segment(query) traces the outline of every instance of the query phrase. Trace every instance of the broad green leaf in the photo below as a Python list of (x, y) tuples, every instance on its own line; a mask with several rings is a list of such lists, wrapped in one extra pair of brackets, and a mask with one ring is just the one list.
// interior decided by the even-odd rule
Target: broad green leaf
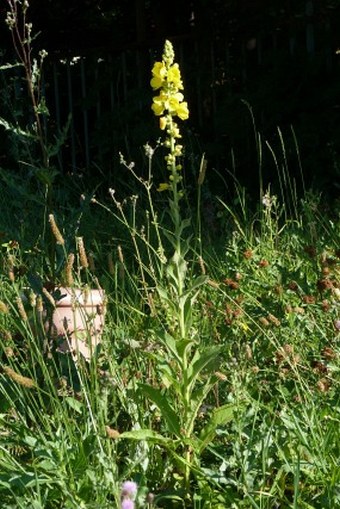
[(196, 290), (203, 285), (208, 281), (209, 277), (205, 275), (200, 275), (193, 280), (191, 284), (187, 289), (185, 293), (189, 293), (188, 294)]
[(190, 349), (195, 343), (193, 340), (185, 339), (181, 339), (176, 342), (176, 345), (178, 353), (181, 359), (183, 358), (184, 354), (188, 354), (188, 353)]
[(38, 441), (37, 438), (30, 436), (25, 436), (23, 440), (23, 442), (29, 446), (30, 447), (34, 448), (36, 445)]
[(76, 411), (76, 412), (80, 414), (82, 413), (83, 403), (79, 401), (74, 398), (70, 397), (66, 397), (65, 400), (69, 407)]
[(165, 230), (163, 230), (163, 233), (164, 235), (169, 241), (174, 248), (176, 248), (176, 243), (177, 241), (172, 232)]
[(165, 421), (170, 432), (174, 434), (178, 437), (182, 436), (181, 435), (180, 428), (180, 424), (177, 415), (174, 410), (168, 402), (166, 396), (158, 389), (146, 384), (139, 384), (140, 390), (157, 406), (161, 413), (161, 414)]
[(181, 394), (181, 380), (178, 379), (178, 375), (177, 372), (172, 369), (168, 363), (162, 362), (159, 366), (159, 371), (161, 372), (162, 380), (163, 383), (167, 388), (171, 386), (175, 389), (178, 394)]
[(202, 405), (205, 399), (211, 390), (218, 380), (218, 377), (211, 377), (206, 383), (193, 392), (191, 396), (190, 407), (190, 420), (188, 423), (188, 427), (191, 428), (190, 432), (193, 430), (195, 421)]
[(182, 505), (183, 503), (183, 498), (177, 495), (173, 494), (169, 494), (163, 495), (162, 494), (157, 496), (157, 502), (159, 502), (169, 500), (172, 502), (180, 502)]
[(182, 219), (181, 224), (180, 233), (182, 233), (185, 228), (189, 227), (191, 223), (191, 219), (189, 218), (184, 218), (186, 219)]
[(172, 260), (165, 270), (169, 279), (170, 285), (172, 282), (172, 286), (178, 295), (180, 286), (184, 284), (184, 282), (187, 270), (187, 264), (185, 260), (176, 252), (173, 256)]
[(172, 311), (173, 309), (174, 311), (174, 305), (173, 301), (169, 298), (168, 293), (163, 287), (157, 286), (157, 291), (162, 301), (166, 303)]
[(137, 429), (139, 430), (134, 430), (121, 433), (118, 438), (119, 439), (124, 438), (122, 439), (142, 440), (166, 443), (170, 441), (170, 439), (168, 439), (162, 435), (153, 431), (150, 429)]
[(177, 343), (177, 342), (174, 337), (169, 334), (169, 333), (165, 331), (161, 331), (159, 334), (160, 339), (167, 348), (174, 356), (177, 360), (177, 361), (181, 362), (181, 358), (178, 352)]
[(185, 296), (181, 296), (181, 300), (186, 300), (186, 302), (184, 302), (183, 311), (184, 309), (184, 317), (186, 333), (188, 335), (192, 326), (193, 306), (196, 295), (192, 298), (187, 300)]
[(182, 239), (181, 248), (181, 252), (183, 257), (185, 257), (192, 247), (192, 235), (191, 235), (185, 239)]
[(162, 287), (161, 286), (157, 286), (157, 290), (159, 294), (162, 299), (167, 301), (168, 300), (169, 300), (167, 291)]
[(49, 460), (45, 459), (46, 460), (42, 460), (38, 465), (38, 468), (41, 469), (48, 471), (54, 471), (57, 469), (56, 464)]
[(198, 356), (195, 355), (193, 360), (190, 364), (188, 370), (188, 376), (190, 383), (194, 382), (202, 371), (207, 368), (215, 364), (218, 359), (222, 349), (221, 347), (212, 347), (202, 352), (198, 352), (201, 354), (197, 360), (194, 359)]
[(216, 430), (219, 426), (224, 425), (232, 421), (233, 419), (235, 409), (238, 408), (239, 410), (239, 404), (227, 404), (215, 409), (209, 421), (206, 425), (201, 431), (199, 438), (201, 441), (199, 448), (199, 453), (201, 453), (209, 444), (214, 438), (216, 433)]

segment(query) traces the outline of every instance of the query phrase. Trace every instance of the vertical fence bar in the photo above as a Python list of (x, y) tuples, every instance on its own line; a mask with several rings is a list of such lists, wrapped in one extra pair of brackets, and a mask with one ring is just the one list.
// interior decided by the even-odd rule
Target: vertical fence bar
[(241, 63), (242, 69), (241, 71), (242, 87), (244, 91), (246, 89), (248, 72), (247, 71), (247, 63), (246, 46), (244, 42), (242, 42), (241, 45)]
[[(101, 107), (100, 86), (99, 79), (99, 66), (100, 64), (98, 58), (95, 62), (95, 83), (98, 84), (97, 100), (96, 105), (96, 112), (97, 126), (100, 127), (100, 121), (102, 108)], [(103, 152), (102, 145), (99, 141), (98, 151), (99, 161), (100, 164), (102, 164), (103, 158)]]
[[(144, 56), (139, 48), (137, 48), (136, 51), (135, 55), (136, 59), (137, 79), (137, 84), (138, 88), (142, 89), (143, 78), (145, 70), (143, 67), (144, 59), (145, 61)], [(138, 101), (138, 107), (139, 111), (142, 111), (142, 103), (140, 99)]]
[(327, 72), (331, 72), (332, 71), (333, 63), (333, 55), (331, 37), (331, 27), (329, 18), (328, 16), (325, 22), (325, 32), (326, 38), (325, 36), (326, 42), (325, 49), (324, 49), (326, 65)]
[(88, 117), (88, 110), (86, 104), (87, 93), (86, 92), (86, 86), (85, 63), (85, 57), (82, 57), (80, 63), (81, 90), (83, 102), (82, 114), (83, 118), (84, 141), (85, 145), (85, 158), (86, 166), (89, 167), (90, 163), (90, 153), (89, 140)]
[(199, 50), (198, 43), (199, 42), (195, 41), (194, 49), (195, 55), (195, 66), (197, 70), (196, 75), (196, 94), (197, 106), (196, 104), (198, 119), (198, 124), (200, 128), (203, 126), (203, 120), (202, 103), (203, 105), (202, 96), (202, 91), (201, 78), (200, 65)]
[(313, 56), (315, 52), (315, 42), (314, 25), (312, 21), (312, 19), (314, 12), (314, 4), (312, 0), (308, 0), (306, 3), (305, 9), (306, 19), (307, 19), (306, 24), (306, 45), (307, 53), (311, 56)]
[(72, 83), (70, 66), (70, 62), (67, 62), (66, 67), (67, 65), (67, 83), (68, 95), (69, 111), (71, 115), (71, 123), (70, 127), (71, 137), (71, 154), (72, 170), (75, 171), (76, 169), (76, 155), (75, 134), (75, 130), (74, 111), (73, 100), (72, 87)]
[(261, 34), (259, 32), (256, 38), (257, 59), (257, 63), (261, 66), (263, 62), (263, 46)]
[[(123, 92), (122, 97), (123, 103), (126, 103), (127, 99), (128, 92), (127, 77), (127, 56), (125, 51), (124, 50), (121, 56), (122, 72), (122, 84)], [(128, 155), (130, 160), (130, 149), (128, 136), (129, 130), (129, 125), (125, 123), (125, 132), (124, 139), (126, 147), (126, 152)]]
[[(113, 77), (111, 73), (110, 72), (111, 77), (109, 86), (110, 102), (111, 113), (115, 112), (114, 111), (115, 101), (115, 95)], [(112, 56), (110, 55), (108, 59), (108, 63), (111, 71), (112, 72), (113, 67)]]
[(211, 74), (212, 74), (211, 78), (212, 110), (212, 126), (214, 134), (215, 134), (217, 105), (216, 96), (216, 83), (215, 85), (216, 78), (215, 57), (214, 42), (213, 44), (213, 40), (210, 45)]
[(123, 93), (123, 98), (125, 102), (127, 98), (127, 66), (126, 57), (126, 53), (125, 50), (122, 54), (121, 58), (122, 66), (122, 73)]
[[(58, 135), (61, 131), (61, 124), (60, 101), (60, 96), (58, 76), (58, 67), (56, 63), (57, 62), (53, 62), (53, 81), (54, 93), (55, 111), (55, 115)], [(62, 171), (63, 167), (63, 156), (62, 149), (59, 149), (57, 157), (60, 171)]]

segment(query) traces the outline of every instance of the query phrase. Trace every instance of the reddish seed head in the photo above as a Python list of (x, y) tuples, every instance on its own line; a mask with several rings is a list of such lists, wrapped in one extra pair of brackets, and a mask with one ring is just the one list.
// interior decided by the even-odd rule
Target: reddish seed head
[(324, 278), (317, 281), (317, 287), (320, 292), (326, 291), (327, 290), (333, 288), (333, 284), (331, 280)]
[(336, 358), (337, 356), (336, 352), (331, 348), (329, 347), (324, 347), (321, 353), (323, 357), (327, 360), (332, 360)]
[(252, 250), (248, 249), (243, 252), (243, 257), (246, 259), (250, 259), (253, 255), (253, 254)]
[(259, 263), (259, 267), (265, 267), (269, 266), (269, 261), (265, 259), (262, 259)]
[(234, 280), (229, 278), (225, 278), (223, 281), (228, 287), (229, 288), (234, 290), (239, 288), (239, 284), (238, 282)]
[(311, 295), (304, 295), (303, 298), (303, 302), (307, 304), (311, 304), (315, 303), (315, 297)]

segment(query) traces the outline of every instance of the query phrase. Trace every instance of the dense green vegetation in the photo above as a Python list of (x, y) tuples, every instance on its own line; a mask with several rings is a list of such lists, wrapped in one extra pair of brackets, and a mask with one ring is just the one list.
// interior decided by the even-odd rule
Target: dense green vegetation
[[(113, 204), (111, 215), (94, 203), (81, 210), (63, 208), (58, 217), (60, 230), (67, 241), (67, 252), (73, 251), (72, 240), (77, 217), (95, 265), (94, 275), (107, 293), (108, 307), (103, 342), (90, 363), (75, 363), (52, 344), (47, 356), (43, 347), (47, 336), (38, 322), (39, 316), (32, 274), (48, 279), (43, 270), (45, 254), (36, 247), (44, 226), (41, 211), (30, 202), (29, 207), (37, 225), (35, 244), (29, 223), (2, 223), (7, 215), (3, 212), (1, 228), (16, 234), (2, 242), (1, 311), (1, 380), (0, 489), (3, 507), (118, 507), (118, 494), (121, 481), (132, 478), (140, 485), (140, 498), (148, 491), (155, 493), (155, 507), (292, 507), (335, 508), (339, 502), (339, 223), (336, 213), (325, 215), (322, 202), (312, 194), (296, 205), (297, 217), (287, 218), (285, 204), (267, 193), (254, 215), (243, 201), (241, 207), (224, 205), (212, 225), (202, 210), (202, 237), (199, 243), (196, 228), (190, 228), (193, 236), (189, 244), (187, 286), (203, 274), (207, 276), (193, 305), (190, 333), (200, 354), (217, 348), (218, 353), (198, 375), (196, 391), (210, 382), (212, 388), (198, 410), (190, 442), (182, 442), (171, 419), (182, 411), (181, 400), (175, 389), (182, 384), (175, 354), (165, 334), (172, 326), (157, 286), (170, 290), (171, 282), (152, 273), (147, 246), (141, 246), (140, 258), (134, 257), (134, 237), (125, 235)], [(151, 235), (154, 226), (145, 208), (128, 198), (123, 211), (136, 220), (135, 232)], [(193, 452), (188, 490), (183, 489), (184, 463), (182, 452), (188, 446)], [(28, 287), (27, 316), (34, 316), (33, 326), (22, 312), (19, 298)], [(1, 202), (9, 213), (9, 196), (3, 192)], [(217, 227), (219, 239), (206, 233)], [(92, 231), (98, 232), (91, 243)]]
[[(162, 57), (152, 67), (153, 111), (160, 123), (159, 138), (143, 146), (146, 164), (142, 169), (121, 154), (121, 186), (103, 191), (98, 182), (81, 180), (75, 175), (59, 175), (51, 163), (68, 132), (52, 143), (43, 126), (49, 115), (41, 95), (39, 67), (22, 58), (29, 93), (31, 118), (25, 130), (1, 120), (11, 137), (18, 159), (18, 170), (0, 169), (0, 496), (3, 509), (110, 509), (158, 508), (333, 509), (340, 505), (339, 430), (340, 239), (339, 202), (326, 203), (323, 194), (303, 186), (303, 163), (295, 136), (294, 148), (301, 175), (298, 183), (290, 173), (284, 138), (278, 128), (279, 148), (273, 148), (254, 127), (259, 195), (249, 199), (249, 190), (234, 178), (234, 187), (215, 194), (209, 186), (209, 164), (201, 153), (185, 151), (180, 130), (190, 111), (171, 42), (166, 40)], [(55, 338), (46, 324), (58, 303), (58, 287), (102, 288), (106, 297), (105, 331), (89, 360), (60, 346), (69, 336)], [(275, 188), (262, 182), (261, 164), (265, 150), (270, 154)], [(30, 53), (30, 37), (20, 38), (24, 56)], [(12, 9), (8, 27), (13, 30), (17, 22)], [(221, 190), (224, 183), (222, 175), (218, 174)], [(89, 327), (84, 341), (91, 341)], [(229, 203), (221, 195), (234, 196)]]

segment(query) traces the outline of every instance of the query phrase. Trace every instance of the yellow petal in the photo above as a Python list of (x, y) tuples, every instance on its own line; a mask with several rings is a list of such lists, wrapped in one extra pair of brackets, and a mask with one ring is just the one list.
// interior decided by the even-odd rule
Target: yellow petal
[(182, 102), (179, 106), (176, 111), (177, 115), (181, 120), (185, 120), (188, 119), (189, 115), (189, 111), (188, 107), (187, 102)]
[(158, 116), (163, 114), (165, 107), (164, 102), (161, 96), (157, 96), (153, 98), (153, 103), (151, 107), (155, 114), (156, 115)]
[(152, 71), (153, 76), (160, 77), (158, 78), (164, 79), (167, 73), (165, 65), (163, 62), (155, 62)]
[(165, 129), (167, 125), (167, 121), (166, 117), (162, 116), (159, 120), (160, 129), (163, 130)]
[(168, 82), (173, 83), (178, 89), (182, 89), (183, 87), (183, 83), (182, 83), (180, 70), (178, 64), (175, 64), (169, 68), (168, 71), (167, 76)]
[(180, 92), (176, 92), (178, 93), (173, 94), (173, 98), (179, 102), (182, 102), (184, 98), (183, 94)]
[(179, 104), (179, 99), (174, 95), (170, 97), (168, 103), (168, 108), (172, 113), (176, 113), (180, 103)]
[(164, 63), (162, 62), (156, 62), (153, 67), (152, 72), (153, 77), (152, 78), (150, 82), (151, 86), (154, 90), (156, 90), (162, 87), (167, 71)]
[(163, 83), (163, 80), (157, 76), (155, 76), (151, 79), (150, 84), (154, 91), (162, 87)]

